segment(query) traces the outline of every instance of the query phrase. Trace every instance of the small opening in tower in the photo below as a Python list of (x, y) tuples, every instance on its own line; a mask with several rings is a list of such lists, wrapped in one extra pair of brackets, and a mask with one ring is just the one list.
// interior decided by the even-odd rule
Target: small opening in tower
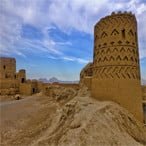
[[(143, 104), (143, 112), (146, 113), (146, 104)], [(144, 123), (146, 123), (146, 119), (144, 119)]]
[(122, 32), (122, 36), (125, 40), (125, 29), (123, 29)]
[(23, 77), (21, 80), (21, 83), (24, 83), (25, 79)]
[(33, 87), (32, 92), (35, 93), (35, 88), (34, 89)]
[(6, 66), (4, 64), (3, 69), (6, 69)]
[(135, 40), (137, 43), (137, 33), (135, 31)]

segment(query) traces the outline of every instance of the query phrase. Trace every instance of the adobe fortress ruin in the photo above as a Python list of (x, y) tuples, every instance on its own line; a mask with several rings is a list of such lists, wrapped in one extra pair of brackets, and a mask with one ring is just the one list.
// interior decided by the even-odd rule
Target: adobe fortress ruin
[(94, 48), (93, 63), (88, 64), (81, 72), (80, 77), (80, 83), (86, 85), (91, 91), (93, 97), (99, 100), (110, 100), (114, 101), (118, 103), (129, 110), (129, 111), (135, 115), (135, 117), (141, 121), (143, 120), (142, 103), (140, 76), (139, 54), (138, 47), (137, 24), (136, 17), (131, 12), (127, 12), (121, 13), (122, 12), (114, 13), (114, 12), (109, 16), (103, 18), (95, 25), (94, 30)]
[(18, 94), (19, 94), (23, 95), (28, 96), (32, 95), (36, 93), (42, 92), (45, 94), (51, 94), (46, 92), (54, 92), (52, 91), (50, 91), (48, 87), (50, 86), (52, 87), (53, 85), (54, 87), (50, 89), (52, 90), (56, 87), (55, 86), (61, 86), (65, 88), (70, 87), (74, 88), (78, 88), (79, 86), (78, 84), (68, 83), (65, 84), (61, 83), (52, 83), (54, 84), (48, 83), (44, 83), (38, 80), (32, 79), (34, 80), (27, 79), (26, 76), (26, 72), (24, 69), (20, 69), (17, 73), (16, 70), (16, 62), (15, 58), (5, 57), (0, 57), (0, 97), (1, 95), (3, 96), (8, 95), (12, 96)]
[(38, 86), (39, 86), (39, 82), (36, 81), (26, 80), (26, 71), (24, 69), (20, 69), (17, 73), (16, 70), (16, 62), (15, 58), (5, 57), (0, 57), (0, 95), (13, 95), (18, 94), (31, 95), (39, 91)]

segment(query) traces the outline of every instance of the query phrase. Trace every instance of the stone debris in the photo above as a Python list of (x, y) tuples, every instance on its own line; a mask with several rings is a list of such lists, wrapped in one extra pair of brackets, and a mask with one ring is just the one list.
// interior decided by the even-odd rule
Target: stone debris
[(20, 100), (22, 97), (18, 94), (16, 94), (14, 98), (16, 100)]

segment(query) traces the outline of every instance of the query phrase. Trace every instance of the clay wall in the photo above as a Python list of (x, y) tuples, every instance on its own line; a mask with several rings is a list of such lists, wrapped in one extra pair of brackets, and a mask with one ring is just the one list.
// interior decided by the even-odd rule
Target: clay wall
[(20, 94), (25, 95), (29, 95), (27, 96), (32, 95), (32, 88), (31, 84), (25, 83), (21, 83), (20, 82), (19, 89)]
[(81, 70), (80, 75), (80, 86), (85, 86), (91, 89), (91, 84), (90, 86), (91, 82), (92, 81), (90, 81), (92, 77), (93, 73), (93, 63), (89, 63)]
[(31, 82), (20, 83), (19, 88), (19, 90), (20, 94), (25, 95), (31, 95), (39, 92), (38, 87), (38, 82), (36, 81), (29, 81)]
[(126, 13), (128, 12), (122, 13), (121, 12), (116, 14), (114, 13), (111, 15), (101, 19), (95, 26), (94, 31), (94, 45), (93, 68), (92, 88), (91, 92), (93, 97), (99, 100), (110, 100), (114, 101), (118, 103), (129, 110), (135, 117), (141, 121), (143, 121), (142, 102), (141, 94), (140, 77), (139, 54), (138, 45), (137, 26), (137, 22), (135, 17), (132, 13)]
[(14, 95), (18, 93), (19, 91), (19, 84), (17, 80), (15, 78), (14, 80), (10, 79), (0, 79), (0, 95)]
[(33, 81), (31, 82), (32, 90), (32, 94), (38, 93), (39, 92), (38, 89), (38, 83), (36, 79), (35, 81)]
[(15, 80), (10, 79), (4, 80), (6, 79), (0, 79), (0, 89), (5, 89), (14, 88), (18, 88), (19, 86), (18, 80), (14, 79)]

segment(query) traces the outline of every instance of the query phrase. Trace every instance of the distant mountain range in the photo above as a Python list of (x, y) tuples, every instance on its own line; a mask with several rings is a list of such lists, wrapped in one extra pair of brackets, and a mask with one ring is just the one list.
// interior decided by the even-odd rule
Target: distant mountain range
[[(44, 83), (52, 83), (56, 82), (61, 83), (79, 83), (79, 81), (64, 81), (60, 80), (55, 77), (50, 78), (49, 80), (45, 78), (41, 78), (38, 80)], [(141, 82), (142, 85), (146, 85), (146, 80), (144, 79), (142, 79)]]
[(56, 82), (61, 83), (79, 83), (79, 81), (64, 81), (60, 80), (55, 77), (50, 78), (49, 80), (45, 78), (41, 78), (38, 80), (44, 83), (52, 83)]

